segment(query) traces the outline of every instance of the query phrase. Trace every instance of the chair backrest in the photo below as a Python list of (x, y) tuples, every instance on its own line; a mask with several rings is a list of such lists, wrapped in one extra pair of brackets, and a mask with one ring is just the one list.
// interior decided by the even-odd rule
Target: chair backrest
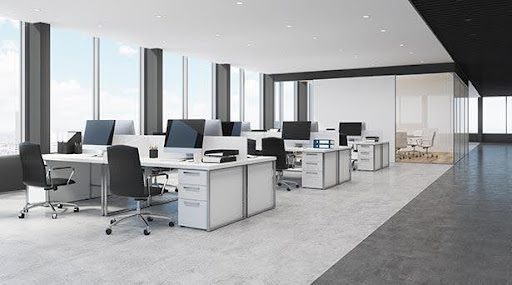
[(122, 145), (115, 145), (117, 146), (108, 147), (107, 150), (108, 163), (110, 180), (110, 189), (113, 194), (120, 196), (137, 198), (138, 197), (147, 197), (147, 192), (144, 185), (143, 174), (139, 156), (138, 149), (133, 147)]
[(434, 143), (434, 140), (436, 133), (435, 129), (425, 129), (422, 134), (421, 145), (423, 147), (432, 147)]
[(28, 142), (24, 142), (19, 145), (19, 150), (20, 158), (22, 166), (23, 178), (23, 182), (26, 186), (43, 187), (49, 187), (47, 180), (45, 166), (41, 154), (40, 144), (35, 144)]
[(342, 133), (340, 133), (339, 136), (339, 145), (342, 146), (348, 146), (347, 135)]
[(408, 146), (407, 141), (407, 132), (401, 131), (397, 131), (395, 137), (395, 148), (398, 149), (405, 148)]
[(283, 139), (274, 137), (268, 137), (262, 139), (262, 152), (263, 156), (272, 156), (276, 157), (276, 169), (281, 170), (288, 169), (287, 158)]
[(256, 146), (256, 140), (252, 139), (247, 139), (247, 153), (250, 155), (257, 155)]

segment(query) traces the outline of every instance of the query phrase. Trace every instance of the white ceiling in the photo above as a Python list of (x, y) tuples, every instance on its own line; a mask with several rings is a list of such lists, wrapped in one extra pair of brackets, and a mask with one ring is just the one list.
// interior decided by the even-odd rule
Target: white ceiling
[[(180, 54), (198, 57), (220, 63), (228, 63), (248, 69), (268, 73), (278, 73), (431, 63), (454, 62), (411, 5), (408, 0), (150, 0), (0, 0), (0, 16), (30, 22), (46, 22), (59, 27), (77, 29), (98, 37), (109, 37), (124, 42), (151, 48), (163, 48)], [(371, 16), (365, 20), (364, 15)]]

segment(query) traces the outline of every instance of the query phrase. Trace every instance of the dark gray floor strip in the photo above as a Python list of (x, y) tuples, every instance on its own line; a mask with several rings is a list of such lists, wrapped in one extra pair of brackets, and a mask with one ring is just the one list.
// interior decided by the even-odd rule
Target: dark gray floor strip
[(449, 170), (361, 243), (316, 280), (313, 284), (512, 284), (512, 144), (481, 144), (464, 159)]

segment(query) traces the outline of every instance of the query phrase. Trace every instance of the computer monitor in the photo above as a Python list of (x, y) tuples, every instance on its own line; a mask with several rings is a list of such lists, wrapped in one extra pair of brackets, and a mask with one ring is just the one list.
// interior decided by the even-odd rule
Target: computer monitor
[(251, 127), (250, 122), (242, 122), (241, 125), (241, 132), (249, 132), (251, 131)]
[(360, 122), (340, 122), (339, 125), (339, 133), (344, 134), (348, 136), (361, 136), (362, 134), (362, 123)]
[(221, 122), (220, 120), (206, 120), (205, 123), (204, 132), (204, 136), (222, 136), (223, 134)]
[(282, 129), (282, 138), (285, 140), (308, 141), (310, 140), (311, 124), (311, 122), (307, 121), (292, 121), (288, 122), (283, 122)]
[(84, 134), (83, 143), (85, 145), (95, 145), (102, 146), (111, 145), (113, 137), (115, 125), (115, 120), (86, 120), (86, 126)]
[(166, 152), (185, 153), (191, 155), (197, 152), (201, 152), (202, 148), (205, 125), (205, 120), (200, 120), (197, 119), (193, 120), (168, 120), (164, 147)]
[(240, 136), (241, 134), (241, 129), (242, 123), (240, 122), (222, 122), (222, 130), (223, 136)]
[(311, 132), (319, 132), (319, 126), (317, 121), (312, 121), (311, 124)]
[(115, 123), (114, 135), (135, 135), (135, 131), (134, 124), (133, 120), (116, 120)]

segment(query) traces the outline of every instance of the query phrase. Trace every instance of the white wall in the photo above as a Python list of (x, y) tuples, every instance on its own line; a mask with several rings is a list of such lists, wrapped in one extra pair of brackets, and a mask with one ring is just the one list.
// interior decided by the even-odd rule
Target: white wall
[(338, 128), (339, 122), (346, 121), (351, 122), (361, 122), (365, 123), (365, 129), (369, 131), (377, 131), (383, 141), (390, 141), (390, 147), (391, 161), (394, 161), (395, 121), (395, 76), (376, 76), (374, 77), (363, 77), (315, 80), (313, 83), (313, 90), (312, 97), (313, 109), (312, 120), (318, 121), (320, 129), (331, 128)]

